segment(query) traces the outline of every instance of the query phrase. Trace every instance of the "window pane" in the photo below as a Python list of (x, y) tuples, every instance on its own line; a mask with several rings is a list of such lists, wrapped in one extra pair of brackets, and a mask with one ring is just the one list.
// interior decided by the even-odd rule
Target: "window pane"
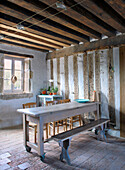
[(11, 80), (4, 80), (4, 90), (11, 90)]
[(21, 81), (17, 81), (14, 85), (14, 90), (21, 90)]
[(11, 70), (4, 70), (4, 79), (11, 79), (12, 75), (11, 77)]
[(21, 63), (23, 62), (16, 60), (15, 61), (15, 70), (21, 70)]
[(15, 75), (17, 78), (17, 80), (21, 80), (21, 71), (15, 71)]
[(12, 60), (6, 59), (4, 61), (4, 68), (7, 69), (11, 69), (12, 65)]

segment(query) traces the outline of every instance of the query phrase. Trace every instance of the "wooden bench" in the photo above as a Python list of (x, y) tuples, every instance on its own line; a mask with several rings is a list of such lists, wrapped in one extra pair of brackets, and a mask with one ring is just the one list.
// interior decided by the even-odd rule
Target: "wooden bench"
[[(70, 163), (70, 159), (68, 151), (68, 149), (70, 145), (72, 137), (76, 136), (76, 135), (92, 129), (95, 128), (96, 128), (96, 131), (99, 137), (97, 138), (100, 139), (100, 135), (101, 137), (102, 135), (106, 142), (105, 128), (108, 128), (107, 127), (107, 123), (111, 120), (107, 119), (99, 119), (97, 120), (80, 127), (78, 127), (74, 129), (64, 132), (54, 136), (52, 136), (52, 140), (53, 139), (59, 143), (59, 147), (60, 145), (62, 149), (62, 151), (60, 155), (60, 159), (62, 162), (64, 158), (69, 165), (72, 163)], [(105, 127), (103, 126), (105, 125)]]

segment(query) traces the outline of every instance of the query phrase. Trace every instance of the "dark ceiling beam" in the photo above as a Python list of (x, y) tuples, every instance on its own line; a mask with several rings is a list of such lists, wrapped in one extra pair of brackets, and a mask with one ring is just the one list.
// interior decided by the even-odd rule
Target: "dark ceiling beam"
[[(30, 49), (42, 52), (48, 52), (48, 50), (44, 50), (32, 47), (31, 47), (24, 45), (23, 45), (16, 43), (9, 42), (9, 41), (2, 40), (1, 39), (0, 44), (10, 45), (16, 47), (22, 47), (28, 49)], [(11, 54), (9, 51), (8, 54)], [(0, 51), (1, 53), (1, 49)], [(16, 55), (16, 54), (15, 53), (15, 55)], [(22, 56), (23, 56), (23, 55), (22, 54)]]
[[(49, 8), (48, 8), (49, 6), (43, 3), (38, 0), (33, 1), (33, 0), (28, 1), (20, 0), (7, 0), (13, 3), (29, 10), (35, 13), (39, 13), (39, 15), (41, 15), (45, 17), (49, 17), (50, 19), (63, 25), (79, 32), (88, 36), (95, 38), (101, 38), (101, 34), (94, 30), (77, 21), (66, 15), (62, 13), (56, 14), (59, 12), (55, 9), (51, 7)], [(46, 9), (47, 10), (43, 11), (42, 10)], [(56, 15), (54, 16), (51, 15)]]
[(57, 48), (62, 48), (62, 46), (56, 45), (52, 43), (49, 43), (49, 42), (42, 39), (41, 38), (40, 36), (35, 36), (35, 34), (32, 34), (22, 30), (17, 30), (16, 28), (10, 27), (6, 25), (0, 24), (0, 31), (2, 31), (11, 32), (14, 36), (18, 38), (18, 35), (23, 37), (21, 38), (25, 40), (29, 39), (29, 41), (33, 42), (37, 42), (35, 43), (43, 45), (50, 47), (55, 48), (59, 49)]
[[(51, 43), (52, 42), (59, 45), (67, 47), (70, 46), (71, 43), (75, 44), (79, 44), (77, 43), (79, 42), (74, 40), (74, 42), (71, 38), (70, 40), (63, 36), (59, 36), (58, 34), (53, 35), (53, 33), (51, 36), (49, 32), (48, 34), (43, 32), (41, 29), (42, 28), (36, 27), (38, 26), (34, 27), (34, 26), (30, 28), (26, 27), (25, 26), (25, 31), (30, 32), (28, 33), (33, 33), (37, 35), (42, 36), (45, 38), (47, 38), (47, 41), (49, 38)], [(2, 13), (0, 13), (1, 19), (0, 17), (0, 22), (3, 24), (5, 24), (12, 27), (16, 28), (17, 23), (18, 23), (22, 20), (18, 20), (13, 17), (10, 16)], [(24, 27), (25, 25), (28, 26), (28, 25), (25, 21), (24, 23)]]
[(38, 45), (38, 44), (23, 40), (18, 38), (10, 37), (8, 38), (4, 38), (4, 41), (7, 41), (11, 43), (11, 42), (14, 43), (21, 44), (22, 45), (31, 47), (36, 48), (41, 50), (45, 50), (50, 51), (48, 50), (54, 51), (54, 49), (52, 48), (47, 48), (46, 46)]
[[(77, 32), (78, 31), (75, 31), (66, 27), (62, 26), (55, 22), (51, 22), (50, 20), (45, 20), (42, 22), (41, 20), (46, 18), (44, 17), (34, 16), (36, 17), (28, 19), (28, 23), (30, 23), (36, 25), (40, 27), (54, 32), (60, 34), (78, 41), (89, 41), (89, 37)], [(0, 0), (0, 11), (4, 13), (19, 19), (24, 20), (32, 15), (33, 13), (27, 10), (25, 10), (25, 9), (13, 4), (14, 3), (7, 2), (9, 1), (5, 1), (1, 2)]]
[[(105, 1), (101, 0), (102, 1), (98, 0), (83, 0), (83, 1), (80, 5), (99, 18), (109, 25), (116, 29), (117, 29), (117, 31), (124, 33), (125, 31), (125, 19), (120, 16), (117, 12), (108, 5)], [(77, 2), (79, 2), (79, 0), (74, 0)]]
[(59, 51), (55, 51), (47, 54), (47, 59), (57, 58), (61, 57), (68, 56), (75, 54), (82, 53), (88, 51), (103, 49), (107, 49), (106, 48), (117, 46), (116, 47), (123, 45), (125, 45), (125, 35), (118, 35), (120, 36), (111, 37), (106, 39), (100, 40), (93, 42), (87, 42), (83, 44), (81, 44), (74, 46), (58, 50)]
[[(7, 36), (9, 36), (22, 39), (25, 40), (33, 42), (39, 45), (40, 45), (40, 42), (37, 41), (30, 38), (25, 37), (25, 36), (14, 34), (11, 32), (4, 31), (0, 29), (0, 34)], [(48, 50), (51, 50), (52, 48), (46, 46), (44, 47)], [(3, 38), (3, 40), (4, 40), (4, 39)]]
[[(62, 11), (62, 14), (63, 13), (68, 16), (74, 19), (91, 28), (92, 29), (93, 29), (100, 33), (108, 36), (112, 36), (115, 35), (116, 30), (114, 29), (113, 28), (91, 13), (76, 3), (75, 1), (71, 0), (66, 1), (64, 0), (65, 3), (67, 7), (70, 7), (74, 5), (77, 5), (73, 7), (69, 9), (69, 8), (66, 9), (68, 10), (63, 10), (63, 11), (61, 9), (57, 9), (55, 5), (55, 7), (58, 11)], [(46, 4), (51, 5), (57, 1), (55, 0), (40, 0), (40, 1), (45, 3)]]
[(16, 52), (11, 52), (1, 49), (0, 48), (0, 53), (12, 55), (17, 56), (29, 58), (34, 58), (34, 56), (33, 55), (29, 55)]
[(123, 0), (106, 0), (104, 1), (108, 3), (106, 4), (109, 4), (118, 14), (119, 12), (119, 16), (120, 14), (123, 18), (124, 17), (125, 20), (125, 1)]

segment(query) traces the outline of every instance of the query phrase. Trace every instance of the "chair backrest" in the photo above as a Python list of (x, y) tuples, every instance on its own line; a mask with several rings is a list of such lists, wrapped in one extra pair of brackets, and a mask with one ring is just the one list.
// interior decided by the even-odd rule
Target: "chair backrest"
[(31, 108), (36, 107), (36, 103), (35, 102), (33, 103), (34, 102), (30, 103), (23, 104), (23, 108), (25, 109), (26, 108)]
[(59, 104), (59, 102), (57, 101), (46, 101), (46, 106), (51, 106), (52, 105)]
[(61, 103), (68, 103), (72, 101), (69, 99), (65, 99), (63, 100), (59, 100), (59, 103), (63, 104)]

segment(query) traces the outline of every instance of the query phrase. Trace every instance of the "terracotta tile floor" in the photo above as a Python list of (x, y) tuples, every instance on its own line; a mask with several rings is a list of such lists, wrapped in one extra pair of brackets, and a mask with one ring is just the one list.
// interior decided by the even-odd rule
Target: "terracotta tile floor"
[(42, 169), (51, 170), (55, 169), (62, 170), (60, 169), (70, 170), (74, 169), (91, 170), (104, 170), (102, 169), (111, 170), (125, 170), (125, 140), (118, 139), (110, 137), (108, 137), (108, 142), (106, 143), (101, 141), (97, 141), (94, 136), (94, 134), (92, 138), (92, 134), (93, 133), (89, 132), (85, 134), (78, 135), (72, 139), (71, 145), (69, 149), (69, 152), (71, 160), (71, 166), (67, 165), (65, 161), (64, 162), (60, 162), (59, 158), (60, 152), (60, 148), (56, 142), (54, 141), (50, 141), (49, 143), (45, 143), (45, 150), (46, 154), (45, 163), (41, 162), (39, 157), (35, 150), (33, 150), (33, 148), (31, 153), (26, 152), (24, 147), (23, 144), (23, 131), (21, 127), (14, 129), (10, 129), (0, 130), (0, 170), (8, 169), (11, 170), (25, 169), (34, 170), (38, 170)]

